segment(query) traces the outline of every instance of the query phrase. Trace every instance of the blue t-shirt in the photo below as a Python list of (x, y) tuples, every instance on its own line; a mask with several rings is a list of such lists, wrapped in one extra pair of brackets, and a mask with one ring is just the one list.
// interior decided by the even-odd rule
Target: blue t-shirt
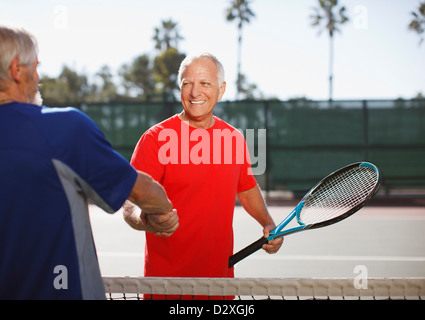
[(99, 129), (86, 115), (74, 108), (50, 108), (14, 102), (0, 106), (0, 299), (105, 299), (105, 294), (94, 245), (88, 212), (88, 199), (109, 213), (117, 211), (128, 197), (136, 180), (137, 174), (127, 161), (112, 149), (110, 144)]

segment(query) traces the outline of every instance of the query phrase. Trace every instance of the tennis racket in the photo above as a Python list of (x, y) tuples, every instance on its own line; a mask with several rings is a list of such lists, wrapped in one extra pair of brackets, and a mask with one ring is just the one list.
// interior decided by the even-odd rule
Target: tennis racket
[[(280, 238), (287, 235), (306, 230), (319, 228), (333, 224), (342, 220), (353, 214), (363, 207), (377, 192), (381, 183), (381, 176), (377, 167), (371, 163), (365, 162), (357, 162), (342, 168), (332, 173), (323, 179), (312, 188), (301, 200), (292, 212), (275, 228), (270, 233), (268, 238), (263, 237), (230, 257), (228, 264), (229, 268), (233, 266), (238, 262), (258, 250), (265, 244), (272, 240)], [(282, 229), (296, 217), (298, 226), (285, 230)]]

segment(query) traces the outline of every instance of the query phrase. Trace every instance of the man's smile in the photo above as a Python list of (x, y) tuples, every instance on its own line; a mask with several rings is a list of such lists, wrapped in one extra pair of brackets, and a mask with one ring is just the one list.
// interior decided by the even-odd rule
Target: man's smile
[(202, 100), (196, 101), (191, 100), (190, 103), (193, 104), (202, 104), (206, 102), (206, 100)]

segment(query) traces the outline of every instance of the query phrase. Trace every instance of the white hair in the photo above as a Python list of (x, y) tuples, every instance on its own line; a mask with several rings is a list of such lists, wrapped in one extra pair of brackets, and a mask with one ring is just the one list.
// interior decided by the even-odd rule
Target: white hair
[(7, 82), (10, 80), (10, 76), (8, 72), (12, 61), (17, 55), (19, 59), (19, 64), (24, 65), (31, 65), (35, 60), (38, 53), (38, 47), (36, 38), (31, 34), (25, 30), (20, 28), (13, 28), (4, 26), (0, 26), (0, 90), (4, 90), (7, 86)]
[(224, 68), (222, 64), (213, 54), (209, 53), (203, 53), (201, 54), (188, 56), (181, 62), (178, 73), (178, 83), (180, 90), (181, 88), (183, 75), (188, 66), (194, 61), (204, 57), (207, 57), (213, 60), (217, 68), (217, 77), (219, 85), (219, 87), (221, 87), (224, 81), (224, 75), (225, 77)]

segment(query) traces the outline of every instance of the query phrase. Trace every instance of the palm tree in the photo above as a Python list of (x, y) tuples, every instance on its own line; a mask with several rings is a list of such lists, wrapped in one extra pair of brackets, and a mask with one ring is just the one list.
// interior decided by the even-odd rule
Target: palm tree
[(344, 6), (337, 8), (338, 4), (338, 0), (318, 0), (320, 7), (318, 8), (314, 8), (315, 13), (311, 17), (313, 21), (311, 26), (320, 26), (323, 20), (324, 25), (319, 32), (319, 35), (324, 29), (328, 29), (328, 33), (330, 38), (329, 57), (329, 100), (332, 100), (333, 94), (333, 71), (334, 49), (333, 37), (335, 31), (340, 31), (339, 26), (347, 22), (349, 19), (346, 15), (346, 10)]
[(237, 74), (237, 99), (242, 91), (242, 85), (241, 62), (242, 38), (242, 30), (245, 23), (249, 23), (251, 17), (255, 17), (255, 15), (249, 7), (249, 0), (234, 0), (230, 2), (230, 7), (226, 11), (226, 20), (230, 22), (236, 20), (238, 28), (238, 51)]
[(420, 40), (419, 44), (421, 44), (424, 40), (424, 36), (422, 35), (425, 31), (425, 2), (423, 2), (419, 5), (418, 12), (412, 11), (411, 13), (413, 17), (413, 19), (408, 26), (409, 30), (417, 32), (420, 36)]
[(177, 22), (173, 22), (171, 19), (166, 21), (161, 21), (161, 27), (155, 27), (155, 33), (152, 39), (154, 40), (155, 44), (155, 49), (161, 50), (165, 51), (170, 48), (178, 48), (178, 42), (184, 38), (179, 34), (177, 26)]

